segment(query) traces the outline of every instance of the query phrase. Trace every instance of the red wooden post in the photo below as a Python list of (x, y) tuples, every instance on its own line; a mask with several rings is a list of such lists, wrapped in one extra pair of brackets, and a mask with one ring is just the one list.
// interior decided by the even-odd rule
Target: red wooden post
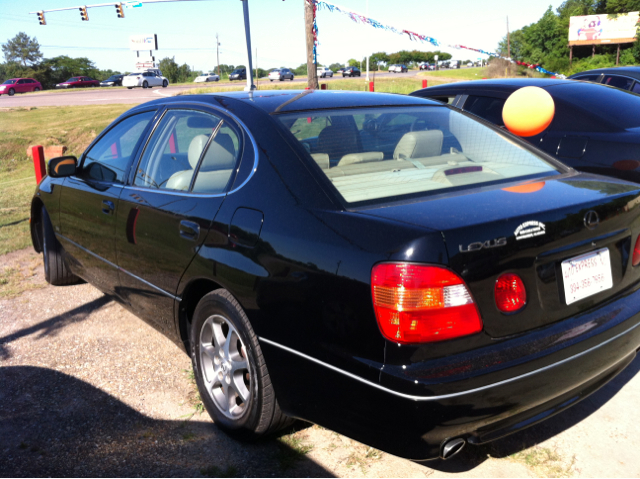
[(424, 79), (422, 81), (422, 88), (427, 88), (428, 86), (428, 80)]
[(321, 90), (327, 90), (327, 84), (321, 84), (320, 86)]
[(374, 92), (375, 90), (374, 82), (372, 81), (370, 81), (369, 84), (369, 90), (370, 92)]
[(36, 181), (38, 185), (45, 175), (46, 177), (46, 168), (45, 164), (44, 151), (43, 147), (38, 145), (32, 147), (32, 153), (35, 172), (36, 176)]

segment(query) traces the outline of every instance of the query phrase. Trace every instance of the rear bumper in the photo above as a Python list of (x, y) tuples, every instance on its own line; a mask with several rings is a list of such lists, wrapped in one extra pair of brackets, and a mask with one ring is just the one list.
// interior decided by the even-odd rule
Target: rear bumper
[[(640, 345), (640, 292), (637, 286), (607, 303), (577, 317), (476, 351), (461, 359), (486, 365), (485, 371), (472, 374), (461, 373), (455, 358), (444, 358), (439, 365), (418, 363), (405, 367), (384, 366), (380, 372), (380, 383), (373, 383), (262, 338), (261, 342), (273, 379), (279, 401), (286, 413), (320, 424), (365, 443), (393, 454), (415, 460), (433, 459), (439, 456), (441, 444), (448, 439), (461, 437), (472, 443), (479, 444), (499, 438), (541, 421), (575, 404), (611, 380), (633, 360)], [(529, 354), (516, 357), (512, 352), (529, 342)], [(452, 371), (452, 380), (442, 375), (443, 364)], [(297, 388), (291, 392), (291, 377), (296, 377)]]

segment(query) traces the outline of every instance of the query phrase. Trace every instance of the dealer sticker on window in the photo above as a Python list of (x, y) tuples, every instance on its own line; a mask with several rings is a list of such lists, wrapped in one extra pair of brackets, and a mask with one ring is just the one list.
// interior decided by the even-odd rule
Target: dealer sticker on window
[(561, 265), (562, 270), (566, 303), (568, 305), (587, 297), (608, 289), (612, 288), (612, 278), (610, 256), (608, 248), (604, 248), (599, 250), (579, 256), (563, 261)]

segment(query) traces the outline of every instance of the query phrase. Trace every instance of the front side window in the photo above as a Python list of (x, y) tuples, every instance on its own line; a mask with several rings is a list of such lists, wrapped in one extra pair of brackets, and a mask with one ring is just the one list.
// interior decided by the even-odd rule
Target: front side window
[(130, 116), (123, 120), (105, 134), (85, 155), (79, 176), (85, 179), (117, 183), (124, 183), (129, 162), (141, 137), (147, 126), (154, 116), (156, 111), (150, 111)]
[(207, 113), (190, 110), (170, 110), (164, 116), (146, 148), (136, 172), (134, 184), (142, 187), (200, 193), (218, 194), (224, 192), (235, 168), (240, 152), (239, 136), (229, 125), (222, 121), (220, 117)]
[(354, 203), (419, 194), (439, 193), (450, 188), (474, 187), (478, 185), (555, 175), (559, 169), (517, 143), (475, 120), (444, 106), (395, 107), (281, 114), (277, 117), (296, 141), (300, 142), (309, 156), (309, 161), (314, 161), (346, 202)]
[(615, 87), (625, 90), (630, 90), (632, 85), (634, 81), (633, 79), (620, 76), (612, 75), (605, 75), (603, 82), (604, 84)]

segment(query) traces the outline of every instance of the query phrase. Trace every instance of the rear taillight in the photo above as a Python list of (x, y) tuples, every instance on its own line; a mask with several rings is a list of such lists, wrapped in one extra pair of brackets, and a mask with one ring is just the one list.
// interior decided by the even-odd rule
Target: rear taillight
[(640, 263), (640, 235), (639, 235), (635, 244), (635, 245), (632, 258), (632, 264), (634, 267), (639, 265)]
[(453, 272), (442, 267), (399, 263), (385, 263), (374, 266), (371, 276), (373, 304), (377, 320), (383, 336), (392, 341), (399, 343), (420, 343), (440, 341), (477, 333), (482, 330), (482, 321), (475, 303), (462, 279)]
[(504, 313), (513, 313), (518, 311), (526, 305), (526, 290), (524, 284), (518, 275), (511, 273), (501, 275), (497, 280), (494, 289), (495, 300), (497, 308)]

